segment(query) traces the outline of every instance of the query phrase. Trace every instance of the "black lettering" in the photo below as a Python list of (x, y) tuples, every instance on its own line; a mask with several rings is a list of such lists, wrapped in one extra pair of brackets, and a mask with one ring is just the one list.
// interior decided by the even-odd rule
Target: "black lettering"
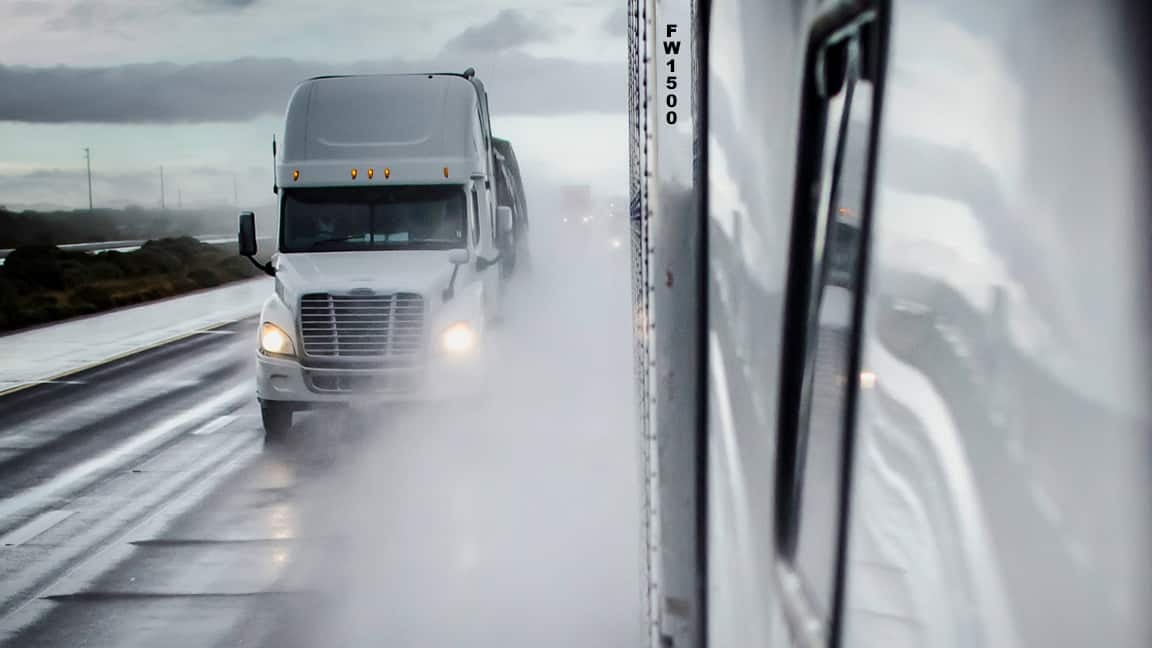
[(678, 98), (675, 92), (678, 87), (678, 79), (675, 75), (676, 69), (675, 56), (680, 54), (681, 40), (672, 40), (677, 31), (677, 24), (667, 24), (665, 30), (667, 39), (663, 43), (663, 50), (667, 59), (665, 62), (670, 73), (666, 78), (666, 90), (665, 103), (668, 109), (665, 114), (665, 122), (669, 125), (675, 125), (679, 119), (675, 109), (678, 104)]

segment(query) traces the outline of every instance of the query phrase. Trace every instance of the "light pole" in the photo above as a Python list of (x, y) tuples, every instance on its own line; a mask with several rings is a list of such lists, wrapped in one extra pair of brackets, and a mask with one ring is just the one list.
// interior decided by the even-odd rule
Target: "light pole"
[(93, 206), (91, 173), (90, 154), (90, 149), (87, 147), (84, 148), (86, 162), (87, 172), (88, 191), (89, 203), (90, 216), (93, 210)]

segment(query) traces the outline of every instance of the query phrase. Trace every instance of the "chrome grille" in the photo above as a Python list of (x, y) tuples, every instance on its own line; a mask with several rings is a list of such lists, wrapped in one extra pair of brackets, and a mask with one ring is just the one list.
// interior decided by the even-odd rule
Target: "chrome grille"
[(343, 295), (323, 293), (313, 293), (301, 296), (300, 319), (300, 331), (304, 355), (317, 358), (341, 358), (382, 359), (408, 365), (419, 363), (424, 344), (424, 302), (421, 295), (412, 293), (399, 293), (379, 295)]

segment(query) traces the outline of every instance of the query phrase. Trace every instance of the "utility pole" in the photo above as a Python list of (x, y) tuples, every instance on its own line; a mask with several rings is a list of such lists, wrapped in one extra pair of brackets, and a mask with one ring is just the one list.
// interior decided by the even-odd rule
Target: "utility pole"
[(182, 209), (182, 189), (178, 184), (178, 209)]
[(165, 202), (164, 179), (164, 172), (162, 164), (160, 167), (160, 179), (161, 201), (161, 210), (165, 209)]
[(93, 211), (92, 186), (91, 177), (90, 151), (89, 147), (84, 148), (86, 162), (88, 187), (89, 207), (90, 216)]
[(238, 189), (237, 178), (235, 172), (232, 175), (233, 182), (234, 196), (234, 207), (239, 208), (238, 197)]

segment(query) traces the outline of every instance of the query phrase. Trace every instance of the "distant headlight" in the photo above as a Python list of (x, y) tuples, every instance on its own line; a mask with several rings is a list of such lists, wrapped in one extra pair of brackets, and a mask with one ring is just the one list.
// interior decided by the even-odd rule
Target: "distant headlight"
[(610, 246), (614, 249), (618, 249), (622, 246), (622, 242), (618, 238), (614, 238), (609, 241)]
[(264, 353), (269, 355), (286, 356), (295, 356), (295, 352), (293, 344), (288, 334), (279, 327), (269, 322), (262, 323), (260, 338), (260, 350)]
[(441, 346), (446, 351), (454, 353), (465, 353), (470, 351), (476, 346), (476, 333), (469, 323), (461, 321), (454, 324), (446, 329), (441, 335)]

